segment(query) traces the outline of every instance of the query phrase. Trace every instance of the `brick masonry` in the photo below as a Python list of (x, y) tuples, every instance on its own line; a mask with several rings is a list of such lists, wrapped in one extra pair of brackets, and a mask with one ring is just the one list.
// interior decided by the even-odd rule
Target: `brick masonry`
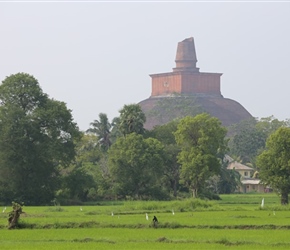
[[(172, 72), (166, 73), (154, 74), (150, 74), (152, 86), (151, 96), (147, 99), (140, 102), (139, 104), (146, 116), (147, 120), (145, 124), (145, 129), (152, 129), (154, 126), (163, 124), (172, 120), (172, 114), (174, 114), (176, 119), (185, 115), (180, 113), (180, 110), (171, 107), (170, 114), (166, 114), (166, 110), (160, 110), (161, 103), (164, 102), (164, 98), (170, 98), (174, 104), (174, 98), (179, 98), (176, 96), (185, 96), (192, 99), (191, 106), (187, 108), (194, 110), (199, 107), (202, 112), (206, 112), (220, 119), (224, 126), (229, 126), (239, 122), (242, 120), (251, 118), (251, 115), (242, 105), (235, 101), (222, 96), (220, 88), (221, 84), (221, 73), (213, 73), (199, 72), (199, 68), (196, 67), (197, 59), (195, 49), (194, 40), (192, 37), (184, 40), (178, 43), (176, 57), (175, 61), (176, 65)], [(192, 115), (191, 111), (188, 115)]]

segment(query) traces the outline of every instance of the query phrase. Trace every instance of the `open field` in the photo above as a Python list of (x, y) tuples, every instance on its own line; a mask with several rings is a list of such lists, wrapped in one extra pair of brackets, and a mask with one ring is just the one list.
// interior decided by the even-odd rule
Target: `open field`
[[(163, 202), (148, 201), (140, 202), (120, 202), (86, 206), (70, 206), (64, 207), (60, 206), (42, 207), (24, 207), (25, 214), (21, 215), (20, 223), (21, 229), (13, 230), (7, 230), (7, 213), (12, 209), (8, 208), (5, 212), (0, 214), (0, 249), (90, 249), (290, 249), (289, 231), (290, 227), (290, 206), (280, 206), (278, 197), (274, 194), (248, 194), (246, 195), (223, 195), (221, 201), (195, 201), (191, 200)], [(153, 215), (157, 215), (159, 222), (156, 229), (151, 222)], [(260, 206), (262, 198), (266, 198), (264, 209)], [(149, 220), (144, 216), (148, 212)]]

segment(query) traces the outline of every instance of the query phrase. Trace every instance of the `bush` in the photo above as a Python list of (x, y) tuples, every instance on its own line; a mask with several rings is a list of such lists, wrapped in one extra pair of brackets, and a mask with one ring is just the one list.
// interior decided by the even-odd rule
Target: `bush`
[(23, 212), (22, 209), (22, 205), (18, 203), (14, 202), (12, 202), (12, 206), (13, 210), (8, 214), (8, 229), (13, 229), (18, 227), (18, 223), (20, 216)]

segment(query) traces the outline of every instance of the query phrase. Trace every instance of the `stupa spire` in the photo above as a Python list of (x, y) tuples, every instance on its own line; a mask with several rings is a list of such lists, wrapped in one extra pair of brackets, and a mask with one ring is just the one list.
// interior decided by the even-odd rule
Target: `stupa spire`
[(196, 67), (197, 59), (196, 54), (194, 41), (193, 37), (190, 37), (178, 43), (176, 57), (175, 61), (176, 63), (176, 68), (173, 68), (173, 71), (176, 72), (182, 71), (199, 72), (199, 68)]

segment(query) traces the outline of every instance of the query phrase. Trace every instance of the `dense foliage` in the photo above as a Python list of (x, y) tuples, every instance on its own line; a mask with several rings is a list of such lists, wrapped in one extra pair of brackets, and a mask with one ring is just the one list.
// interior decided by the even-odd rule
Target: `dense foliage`
[(87, 132), (94, 134), (97, 136), (97, 142), (100, 147), (104, 150), (108, 150), (112, 143), (110, 137), (112, 125), (109, 121), (109, 120), (106, 114), (102, 113), (100, 113), (99, 116), (99, 120), (96, 120), (93, 122), (91, 124), (92, 127), (87, 130)]
[(148, 197), (159, 198), (162, 189), (160, 181), (163, 171), (164, 160), (163, 155), (163, 146), (158, 140), (151, 138), (144, 139), (143, 136), (135, 133), (132, 133), (125, 137), (120, 137), (110, 149), (109, 154), (110, 172), (115, 195), (123, 197), (128, 196), (132, 198), (144, 198)]
[(177, 143), (181, 148), (178, 158), (179, 163), (182, 165), (180, 179), (192, 191), (194, 197), (198, 197), (198, 193), (205, 184), (206, 180), (211, 176), (220, 173), (221, 163), (226, 150), (226, 142), (225, 138), (227, 130), (222, 126), (220, 121), (216, 118), (211, 117), (207, 114), (203, 113), (193, 117), (185, 117), (179, 122), (175, 136)]
[(117, 125), (122, 134), (125, 135), (129, 134), (134, 132), (138, 134), (143, 134), (145, 130), (144, 128), (144, 124), (146, 120), (146, 119), (145, 115), (141, 109), (140, 105), (135, 104), (131, 104), (129, 105), (124, 105), (124, 107), (119, 111), (120, 113), (120, 117), (119, 122)]
[(271, 117), (263, 118), (259, 120), (253, 118), (249, 120), (245, 120), (229, 128), (229, 134), (230, 140), (229, 145), (230, 151), (230, 155), (234, 157), (240, 161), (244, 164), (250, 164), (255, 167), (255, 163), (257, 155), (261, 153), (265, 148), (267, 138), (280, 127), (284, 126), (288, 126), (289, 121), (280, 121), (272, 116)]
[(50, 202), (54, 197), (58, 184), (58, 180), (59, 168), (68, 166), (75, 156), (75, 141), (79, 135), (78, 127), (73, 121), (71, 111), (67, 109), (65, 103), (51, 99), (42, 91), (37, 81), (33, 76), (23, 73), (9, 76), (5, 79), (0, 87), (0, 185), (0, 195), (1, 199), (9, 201), (14, 200), (22, 201), (28, 204), (45, 204)]
[(163, 176), (161, 180), (163, 188), (166, 188), (168, 193), (172, 193), (173, 197), (177, 197), (177, 194), (179, 187), (180, 165), (177, 160), (177, 156), (180, 150), (179, 146), (177, 145), (175, 140), (174, 133), (177, 129), (178, 121), (174, 120), (166, 124), (160, 126), (156, 126), (152, 131), (148, 131), (147, 135), (157, 139), (163, 144), (165, 156), (164, 169)]
[(269, 185), (277, 192), (281, 195), (281, 204), (288, 204), (288, 195), (290, 191), (290, 127), (281, 127), (274, 133), (268, 138), (266, 145), (266, 150), (261, 153), (258, 158), (258, 164), (260, 168), (260, 177), (264, 183)]
[[(264, 182), (270, 185), (282, 196), (282, 203), (288, 203), (288, 177), (287, 162), (289, 155), (289, 148), (281, 148), (288, 135), (278, 128), (289, 128), (289, 121), (280, 121), (273, 117), (243, 121), (225, 130), (219, 120), (197, 109), (187, 110), (187, 98), (180, 98), (177, 107), (182, 110), (194, 112), (190, 116), (174, 120), (148, 131), (144, 129), (145, 115), (138, 104), (124, 105), (117, 116), (110, 121), (105, 113), (99, 113), (98, 119), (94, 120), (86, 132), (80, 132), (72, 117), (71, 112), (64, 103), (50, 98), (42, 91), (37, 80), (29, 74), (20, 73), (7, 77), (0, 87), (0, 202), (10, 203), (14, 201), (30, 204), (79, 204), (86, 201), (121, 199), (158, 199), (183, 198), (193, 196), (210, 199), (217, 198), (219, 194), (235, 192), (240, 182), (240, 176), (236, 171), (227, 169), (228, 162), (224, 160), (226, 153), (236, 160), (255, 169), (255, 177), (261, 177)], [(173, 107), (166, 104), (168, 100), (163, 100), (164, 108)]]

